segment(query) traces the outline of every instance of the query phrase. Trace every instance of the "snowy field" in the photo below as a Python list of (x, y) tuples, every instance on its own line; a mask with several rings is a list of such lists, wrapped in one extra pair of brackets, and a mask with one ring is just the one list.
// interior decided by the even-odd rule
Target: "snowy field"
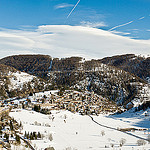
[[(34, 111), (22, 110), (19, 112), (16, 111), (9, 114), (14, 117), (18, 122), (22, 121), (23, 127), (24, 127), (22, 131), (24, 133), (26, 131), (33, 132), (33, 131), (37, 132), (41, 132), (44, 136), (43, 140), (32, 140), (32, 145), (36, 147), (37, 150), (41, 150), (45, 148), (50, 146), (55, 148), (55, 150), (105, 150), (103, 149), (110, 150), (150, 150), (150, 144), (146, 143), (146, 145), (142, 146), (137, 146), (137, 138), (118, 131), (102, 127), (93, 122), (89, 116), (83, 116), (66, 111), (52, 111), (52, 115), (46, 115), (35, 112)], [(94, 120), (102, 124), (110, 126), (116, 128), (130, 128), (128, 127), (142, 128), (142, 126), (138, 125), (138, 121), (141, 121), (142, 119), (135, 116), (131, 117), (134, 114), (127, 113), (123, 115), (107, 116), (103, 115), (93, 116)], [(137, 131), (133, 134), (136, 134), (142, 137), (148, 136), (142, 131)], [(119, 145), (122, 138), (126, 140), (125, 144), (121, 147)], [(49, 134), (52, 134), (53, 139), (51, 142), (48, 137)], [(150, 120), (147, 120), (146, 124), (149, 125)], [(36, 121), (39, 125), (34, 125)], [(51, 127), (47, 127), (48, 124)], [(142, 115), (142, 112), (139, 113)], [(143, 120), (145, 119), (143, 116)]]

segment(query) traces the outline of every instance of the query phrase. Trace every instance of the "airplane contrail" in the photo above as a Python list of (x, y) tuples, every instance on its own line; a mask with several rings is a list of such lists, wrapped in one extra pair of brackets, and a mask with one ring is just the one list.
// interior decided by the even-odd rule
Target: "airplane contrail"
[(127, 23), (116, 26), (108, 30), (109, 31), (111, 31), (115, 29), (120, 27), (125, 26), (132, 23), (134, 21), (129, 21), (131, 22), (127, 22)]
[(74, 7), (68, 15), (67, 18), (67, 20), (77, 6), (79, 4), (80, 0), (78, 0), (78, 1)]
[[(138, 20), (142, 20), (147, 16), (142, 16), (144, 17), (141, 17), (135, 20), (133, 20), (129, 22), (119, 25), (116, 26), (108, 30), (109, 31), (111, 31), (115, 29), (120, 27), (125, 26), (134, 22)], [(149, 16), (150, 16), (150, 15), (149, 14)]]
[(144, 16), (140, 18), (137, 20), (141, 20), (145, 18)]

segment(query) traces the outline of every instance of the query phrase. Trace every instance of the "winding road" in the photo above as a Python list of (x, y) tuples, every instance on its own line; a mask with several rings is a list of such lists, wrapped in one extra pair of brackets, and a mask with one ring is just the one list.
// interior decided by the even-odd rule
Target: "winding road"
[(149, 142), (149, 140), (139, 136), (133, 134), (128, 132), (124, 132), (112, 127), (107, 126), (99, 123), (100, 122), (95, 121), (93, 117), (89, 115), (88, 115), (92, 120), (93, 122), (100, 126), (110, 129), (115, 130), (119, 132), (123, 132), (121, 133), (127, 134), (131, 136), (136, 137), (136, 138), (144, 140)]
[(28, 145), (31, 150), (35, 150), (33, 146), (26, 140), (20, 136), (21, 139)]

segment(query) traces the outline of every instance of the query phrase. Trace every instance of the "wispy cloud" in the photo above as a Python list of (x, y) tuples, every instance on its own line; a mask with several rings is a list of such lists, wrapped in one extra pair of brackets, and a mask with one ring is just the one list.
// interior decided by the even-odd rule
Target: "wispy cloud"
[(110, 32), (99, 29), (80, 26), (58, 25), (46, 25), (44, 26), (40, 26), (33, 31), (16, 30), (12, 30), (0, 29), (0, 48), (1, 58), (8, 55), (17, 54), (29, 54), (33, 53), (50, 55), (54, 57), (63, 57), (76, 56), (80, 56), (88, 58), (100, 58), (108, 56), (123, 54), (129, 53), (142, 54), (148, 54), (150, 47), (150, 40), (137, 40), (122, 36), (114, 34)]
[(69, 7), (73, 7), (74, 5), (66, 3), (61, 3), (63, 4), (59, 4), (53, 7), (56, 9), (61, 9)]
[(80, 22), (81, 26), (90, 27), (97, 28), (104, 27), (108, 26), (103, 22), (92, 22), (86, 21), (82, 21)]

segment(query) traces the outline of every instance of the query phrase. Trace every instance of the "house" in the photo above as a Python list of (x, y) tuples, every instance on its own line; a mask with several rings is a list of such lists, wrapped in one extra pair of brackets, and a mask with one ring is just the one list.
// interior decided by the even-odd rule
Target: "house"
[(128, 109), (128, 110), (134, 107), (134, 104), (131, 102), (130, 102), (126, 105), (126, 109)]

